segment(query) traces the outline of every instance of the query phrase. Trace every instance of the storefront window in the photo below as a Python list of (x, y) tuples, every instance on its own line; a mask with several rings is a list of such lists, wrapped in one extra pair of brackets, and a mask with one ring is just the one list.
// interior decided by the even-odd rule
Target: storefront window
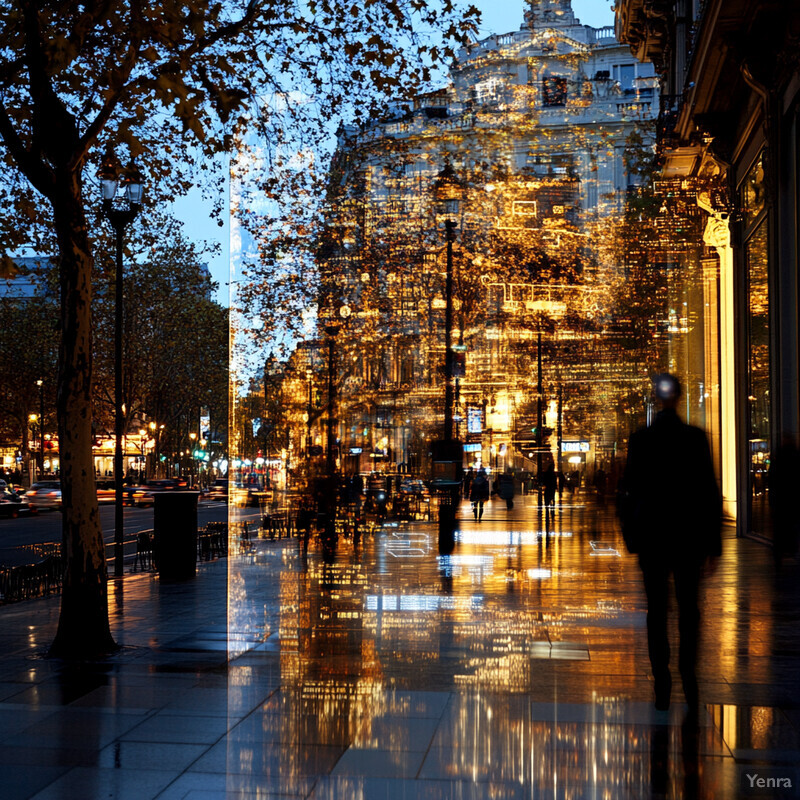
[(763, 153), (757, 160), (748, 173), (741, 188), (741, 201), (744, 218), (745, 229), (750, 228), (755, 221), (759, 218), (765, 208), (765, 190)]
[(752, 508), (751, 531), (765, 536), (769, 529), (767, 523), (768, 515), (766, 478), (770, 455), (770, 433), (771, 411), (770, 382), (770, 350), (768, 264), (768, 239), (767, 220), (763, 219), (746, 242), (746, 260), (748, 284), (748, 429), (750, 464), (750, 488)]

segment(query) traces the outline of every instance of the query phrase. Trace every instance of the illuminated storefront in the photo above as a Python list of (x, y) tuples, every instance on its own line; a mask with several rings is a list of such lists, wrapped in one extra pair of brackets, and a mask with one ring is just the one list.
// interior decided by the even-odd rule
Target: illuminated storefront
[[(800, 21), (800, 11), (794, 3), (773, 5), (755, 0), (734, 4), (717, 1), (687, 4), (689, 17), (677, 12), (679, 4), (662, 0), (648, 9), (638, 0), (626, 0), (617, 5), (618, 33), (639, 60), (657, 64), (664, 98), (659, 119), (659, 145), (663, 174), (696, 182), (698, 206), (707, 214), (703, 242), (716, 255), (705, 260), (705, 274), (718, 288), (707, 297), (707, 305), (718, 324), (707, 332), (707, 345), (719, 362), (720, 390), (709, 431), (716, 440), (726, 511), (737, 519), (739, 534), (770, 539), (768, 470), (777, 446), (797, 446), (800, 429), (800, 408), (798, 334), (798, 172), (800, 75), (790, 32)], [(725, 33), (728, 29), (746, 31), (732, 48)]]

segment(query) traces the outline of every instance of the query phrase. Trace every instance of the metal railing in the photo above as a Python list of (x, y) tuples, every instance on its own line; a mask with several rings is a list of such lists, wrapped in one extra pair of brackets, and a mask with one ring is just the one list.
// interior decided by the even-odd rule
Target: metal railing
[[(0, 605), (60, 593), (64, 564), (59, 543), (37, 545), (27, 545), (13, 549), (15, 553), (14, 561), (24, 560), (25, 563), (10, 566), (0, 565)], [(152, 528), (138, 532), (123, 541), (124, 560), (129, 572), (156, 571), (157, 565), (154, 550), (154, 533)], [(224, 557), (228, 552), (228, 522), (212, 522), (197, 531), (197, 560), (201, 562)], [(115, 544), (110, 543), (107, 547), (106, 565), (109, 573), (113, 572)], [(238, 537), (248, 538), (241, 530)]]

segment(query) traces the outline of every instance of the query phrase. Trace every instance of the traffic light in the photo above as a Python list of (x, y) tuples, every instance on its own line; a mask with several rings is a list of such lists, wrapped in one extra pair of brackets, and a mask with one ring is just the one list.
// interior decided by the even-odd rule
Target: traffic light
[(466, 374), (466, 353), (462, 351), (454, 351), (452, 355), (453, 359), (452, 373), (454, 378), (463, 378)]

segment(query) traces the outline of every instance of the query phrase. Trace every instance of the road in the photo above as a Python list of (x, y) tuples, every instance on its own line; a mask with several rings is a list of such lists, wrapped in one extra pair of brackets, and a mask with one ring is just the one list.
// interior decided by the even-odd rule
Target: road
[[(42, 510), (38, 514), (21, 516), (16, 519), (0, 518), (0, 564), (11, 566), (30, 559), (24, 550), (25, 546), (61, 542), (61, 530), (62, 518), (60, 512)], [(153, 508), (124, 507), (124, 537), (127, 544), (134, 542), (137, 532), (153, 529)], [(217, 501), (201, 501), (198, 506), (198, 527), (213, 521), (226, 521), (228, 509), (225, 503)], [(109, 557), (113, 557), (114, 525), (114, 504), (100, 505), (100, 518)], [(258, 519), (260, 513), (254, 508), (251, 513), (241, 514), (246, 509), (239, 509), (238, 519)], [(126, 556), (132, 552), (132, 544), (125, 548)]]

